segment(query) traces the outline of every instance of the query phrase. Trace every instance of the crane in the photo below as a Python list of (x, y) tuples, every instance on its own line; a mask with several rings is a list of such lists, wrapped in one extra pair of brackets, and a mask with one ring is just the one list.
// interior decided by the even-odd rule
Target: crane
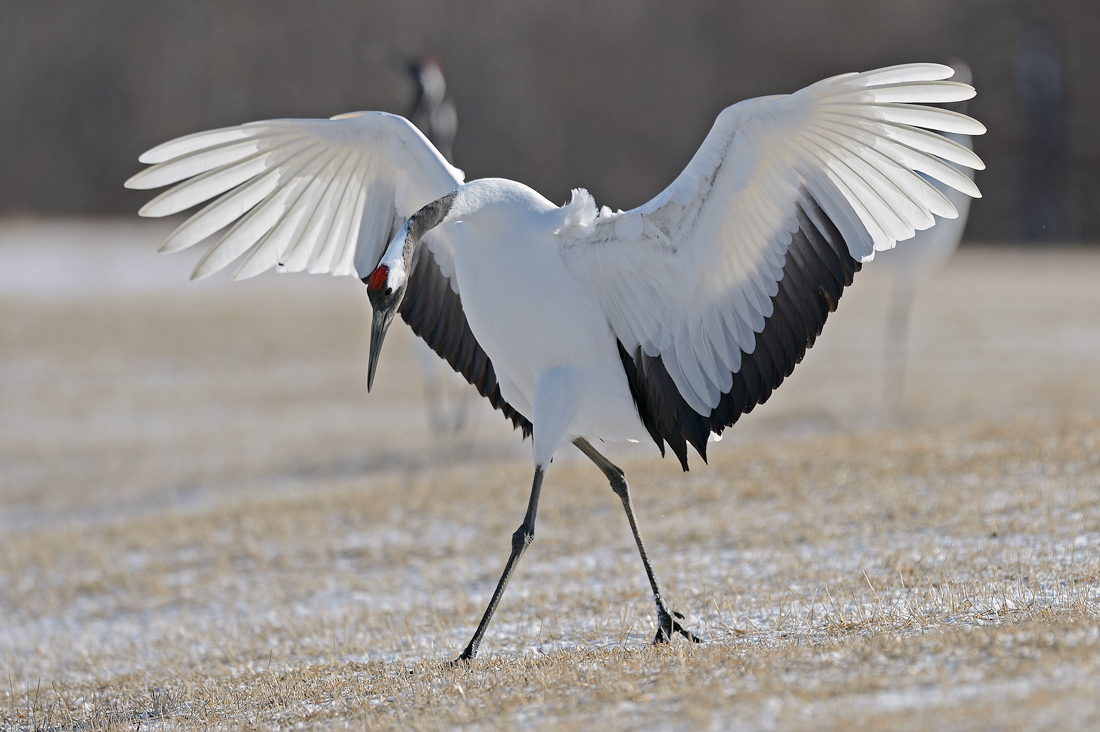
[(426, 53), (410, 63), (408, 67), (410, 73), (417, 85), (417, 96), (409, 115), (409, 119), (429, 140), (448, 162), (453, 162), (452, 146), (458, 127), (457, 110), (453, 100), (447, 93), (443, 66), (438, 57)]
[[(884, 367), (883, 394), (887, 414), (896, 416), (900, 414), (904, 391), (908, 333), (913, 303), (919, 283), (943, 267), (953, 255), (963, 236), (969, 211), (970, 197), (939, 181), (929, 181), (946, 196), (956, 208), (958, 215), (955, 219), (938, 220), (933, 227), (920, 231), (902, 247), (896, 247), (877, 256), (872, 269), (887, 272), (891, 280), (891, 293), (887, 313), (883, 363)], [(963, 60), (955, 58), (947, 61), (954, 71), (953, 80), (968, 84), (972, 84), (972, 75), (968, 65)], [(947, 132), (943, 135), (950, 140), (971, 149), (973, 145), (969, 134)], [(949, 110), (966, 113), (967, 101), (948, 104)], [(960, 172), (973, 178), (973, 171), (962, 167)]]
[[(457, 130), (457, 110), (453, 100), (447, 93), (443, 66), (439, 58), (431, 54), (425, 54), (409, 63), (408, 70), (417, 86), (417, 96), (407, 118), (421, 131), (449, 163), (454, 163), (452, 147)], [(424, 342), (420, 340), (416, 349), (417, 357), (421, 370), (430, 434), (439, 441), (455, 440), (447, 447), (454, 447), (469, 425), (473, 396), (466, 384), (460, 382), (456, 390), (453, 380), (458, 378), (446, 371), (447, 364), (440, 361)], [(470, 444), (472, 444), (472, 430), (470, 430)]]
[(750, 99), (724, 109), (685, 170), (656, 198), (628, 212), (599, 208), (583, 188), (560, 207), (518, 181), (489, 178), (467, 182), (410, 122), (394, 115), (364, 111), (322, 120), (271, 120), (198, 133), (159, 145), (138, 158), (149, 166), (125, 183), (129, 188), (148, 189), (176, 184), (141, 207), (141, 216), (165, 216), (216, 198), (171, 233), (160, 250), (178, 252), (229, 226), (198, 262), (191, 277), (206, 277), (235, 262), (235, 279), (272, 269), (360, 276), (372, 308), (366, 389), (372, 388), (385, 335), (398, 315), (531, 441), (534, 470), (526, 514), (511, 539), (511, 553), (487, 608), (457, 663), (473, 659), (518, 562), (533, 539), (541, 488), (551, 457), (570, 441), (602, 471), (622, 503), (657, 606), (656, 643), (679, 636), (698, 641), (664, 599), (640, 530), (624, 472), (595, 449), (598, 441), (651, 440), (664, 456), (666, 444), (686, 471), (689, 444), (705, 462), (708, 441), (769, 397), (802, 358), (862, 263), (941, 218), (957, 217), (956, 207), (917, 171), (975, 198), (981, 193), (954, 165), (983, 168), (974, 152), (929, 130), (976, 135), (985, 127), (966, 115), (927, 105), (970, 99), (974, 88), (949, 80), (953, 70), (939, 64), (908, 64), (829, 78), (789, 95)]

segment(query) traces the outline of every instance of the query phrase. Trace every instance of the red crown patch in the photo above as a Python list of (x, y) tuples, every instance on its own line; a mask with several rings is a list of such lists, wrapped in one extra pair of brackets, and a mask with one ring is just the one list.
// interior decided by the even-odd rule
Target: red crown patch
[(385, 265), (380, 265), (372, 272), (368, 280), (367, 285), (368, 290), (375, 292), (381, 291), (384, 287), (388, 277), (388, 267)]

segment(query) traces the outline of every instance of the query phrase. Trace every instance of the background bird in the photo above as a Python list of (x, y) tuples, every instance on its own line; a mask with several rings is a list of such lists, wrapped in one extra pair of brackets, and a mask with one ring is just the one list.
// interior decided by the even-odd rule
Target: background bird
[[(891, 294), (887, 311), (883, 366), (883, 396), (888, 414), (897, 416), (900, 412), (904, 395), (909, 325), (916, 291), (922, 281), (944, 267), (955, 253), (965, 230), (971, 197), (935, 179), (930, 179), (931, 183), (949, 199), (959, 214), (955, 219), (937, 218), (935, 226), (919, 232), (903, 247), (896, 247), (877, 256), (872, 270), (886, 273), (891, 279)], [(968, 65), (960, 59), (953, 59), (948, 63), (954, 71), (953, 81), (972, 84), (972, 76)], [(970, 134), (945, 132), (944, 137), (973, 150)], [(967, 101), (960, 101), (943, 106), (957, 112), (966, 113)], [(973, 170), (960, 166), (959, 171), (973, 179)]]
[(248, 277), (272, 268), (359, 275), (373, 307), (367, 386), (373, 383), (384, 338), (397, 314), (533, 441), (534, 474), (528, 508), (496, 590), (461, 660), (473, 658), (517, 562), (532, 540), (543, 476), (561, 444), (571, 441), (602, 470), (624, 506), (658, 609), (656, 641), (693, 636), (666, 604), (643, 541), (623, 473), (591, 445), (596, 440), (651, 440), (663, 452), (667, 443), (686, 470), (688, 444), (705, 459), (708, 439), (768, 398), (809, 348), (863, 260), (958, 212), (948, 199), (914, 170), (978, 197), (974, 182), (947, 163), (982, 168), (974, 152), (925, 129), (980, 135), (985, 127), (964, 115), (926, 105), (972, 98), (972, 87), (947, 80), (954, 72), (942, 65), (912, 64), (830, 78), (790, 95), (747, 100), (724, 110), (683, 173), (653, 200), (628, 212), (598, 209), (587, 191), (575, 189), (571, 201), (559, 207), (521, 183), (495, 178), (463, 183), (462, 176), (407, 120), (382, 113), (356, 113), (327, 120), (274, 120), (201, 133), (165, 143), (140, 157), (153, 166), (126, 182), (133, 189), (178, 184), (141, 208), (144, 216), (166, 216), (221, 195), (171, 234), (161, 250), (179, 250), (233, 224), (197, 264), (193, 277), (208, 276), (240, 258), (233, 276)]
[(408, 68), (418, 87), (417, 97), (408, 118), (432, 143), (436, 148), (449, 162), (453, 162), (453, 154), (452, 147), (457, 131), (458, 122), (457, 111), (454, 101), (447, 93), (443, 65), (438, 57), (426, 53), (410, 63)]
[[(452, 373), (425, 344), (421, 343), (416, 348), (424, 388), (429, 430), (433, 438), (445, 448), (442, 452), (467, 449), (471, 446), (474, 431), (473, 414), (473, 394), (465, 383), (456, 384)], [(442, 62), (435, 55), (425, 54), (409, 63), (408, 70), (417, 86), (417, 95), (409, 114), (409, 119), (428, 139), (449, 163), (454, 163), (452, 148), (457, 131), (457, 110), (452, 98), (447, 94)]]

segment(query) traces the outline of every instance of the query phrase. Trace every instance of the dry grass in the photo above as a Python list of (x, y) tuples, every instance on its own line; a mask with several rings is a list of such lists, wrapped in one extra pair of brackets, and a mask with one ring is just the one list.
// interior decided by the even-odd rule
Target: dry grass
[[(262, 282), (248, 291), (210, 287), (198, 299), (177, 291), (47, 300), (0, 298), (0, 380), (4, 401), (0, 461), (0, 727), (13, 729), (266, 728), (306, 725), (345, 728), (484, 728), (1007, 729), (1092, 729), (1100, 722), (1100, 393), (1098, 317), (1064, 304), (1100, 298), (1083, 284), (1076, 300), (1023, 254), (968, 253), (944, 277), (934, 306), (918, 314), (908, 423), (887, 425), (871, 406), (869, 346), (858, 346), (870, 318), (855, 291), (853, 317), (830, 324), (823, 340), (858, 345), (818, 352), (766, 408), (714, 449), (711, 464), (683, 475), (673, 463), (620, 451), (667, 596), (707, 643), (652, 647), (653, 607), (621, 507), (595, 468), (564, 452), (548, 474), (535, 542), (521, 564), (476, 663), (466, 670), (443, 667), (467, 640), (497, 578), (525, 504), (530, 458), (498, 419), (482, 414), (476, 446), (427, 453), (409, 342), (395, 339), (379, 377), (384, 393), (362, 397), (362, 306), (358, 291)], [(1034, 347), (1052, 327), (1074, 347), (1020, 354), (1018, 369), (991, 367), (988, 383), (965, 378), (983, 358), (1000, 365), (1004, 353), (991, 346), (962, 363), (947, 344), (919, 345), (937, 324), (957, 350), (975, 338), (969, 322), (1005, 313), (978, 333), (995, 346), (997, 328)], [(1024, 314), (1014, 285), (1039, 280), (1048, 320)], [(1081, 283), (1095, 282), (1100, 256), (1057, 252)], [(959, 285), (968, 277), (979, 282), (977, 295)], [(1038, 401), (1027, 386), (1048, 382)]]
[(539, 535), (490, 633), (484, 659), (465, 672), (440, 667), (461, 647), (490, 591), (523, 501), (524, 467), (435, 469), (347, 484), (320, 485), (312, 495), (228, 502), (210, 510), (64, 531), (16, 533), (4, 547), (5, 604), (4, 652), (12, 682), (3, 717), (8, 724), (77, 721), (111, 729), (157, 720), (166, 726), (269, 725), (300, 721), (432, 727), (472, 722), (503, 728), (525, 723), (584, 729), (598, 717), (618, 728), (681, 722), (688, 727), (732, 714), (752, 727), (769, 719), (788, 728), (960, 725), (1031, 723), (1049, 713), (1052, 724), (1086, 729), (1096, 720), (1098, 620), (1096, 614), (1100, 552), (1100, 419), (1075, 418), (1051, 424), (886, 433), (875, 441), (849, 435), (755, 446), (750, 455), (724, 454), (709, 471), (679, 475), (652, 461), (631, 464), (639, 505), (671, 597), (709, 643), (651, 649), (652, 609), (624, 522), (595, 471), (575, 461), (558, 467), (540, 519)]

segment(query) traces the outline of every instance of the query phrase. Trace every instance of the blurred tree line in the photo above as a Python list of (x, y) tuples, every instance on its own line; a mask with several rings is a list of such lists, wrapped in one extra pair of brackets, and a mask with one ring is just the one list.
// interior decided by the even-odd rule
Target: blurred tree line
[(290, 116), (321, 117), (364, 108), (406, 113), (415, 95), (407, 60), (427, 51), (441, 57), (460, 118), (454, 156), (469, 178), (500, 175), (524, 181), (557, 202), (566, 200), (570, 187), (587, 186), (600, 204), (626, 208), (639, 204), (666, 186), (690, 158), (721, 108), (746, 97), (789, 92), (828, 75), (905, 62), (963, 58), (970, 64), (979, 94), (968, 110), (990, 129), (975, 145), (989, 168), (978, 176), (985, 198), (973, 207), (968, 238), (991, 241), (1100, 240), (1100, 6), (1096, 0), (707, 0), (448, 0), (33, 0), (0, 0), (0, 214), (130, 214), (149, 196), (122, 189), (122, 181), (139, 169), (138, 153), (174, 136), (255, 119)]

